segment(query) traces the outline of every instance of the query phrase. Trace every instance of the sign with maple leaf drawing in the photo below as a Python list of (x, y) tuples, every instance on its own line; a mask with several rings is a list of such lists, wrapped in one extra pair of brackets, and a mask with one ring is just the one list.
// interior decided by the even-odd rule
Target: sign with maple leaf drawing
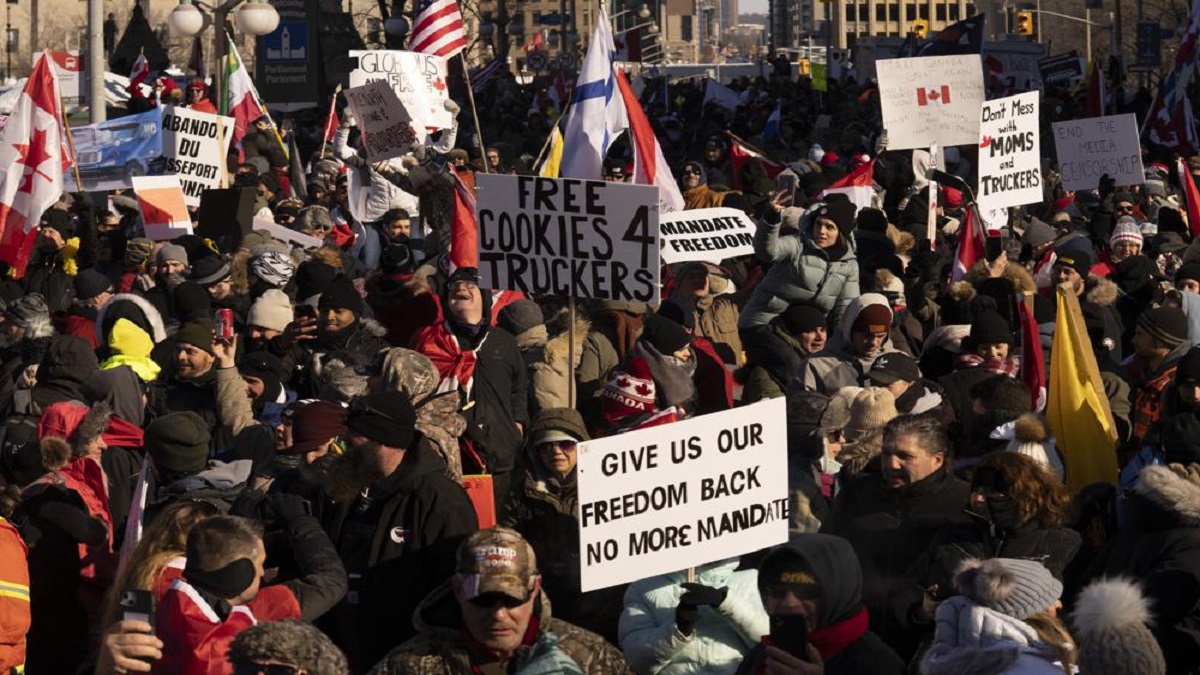
[(395, 50), (351, 50), (349, 56), (358, 60), (359, 67), (349, 73), (349, 87), (358, 87), (373, 81), (385, 81), (390, 85), (415, 122), (430, 130), (448, 129), (453, 125), (453, 114), (446, 110), (445, 105), (449, 98), (447, 59), (435, 55)]
[[(584, 592), (732, 558), (784, 542), (788, 537), (787, 414), (784, 398), (775, 398), (739, 408), (629, 431), (578, 445), (578, 475), (581, 583)], [(653, 381), (644, 361), (637, 359), (605, 389), (606, 397), (632, 411), (653, 409)]]
[(935, 143), (942, 147), (976, 144), (978, 140), (980, 106), (985, 99), (983, 73), (980, 55), (970, 55), (884, 59), (876, 62), (883, 122), (889, 138), (888, 148), (894, 150), (921, 148), (927, 149)]
[(981, 208), (996, 209), (1040, 202), (1043, 198), (1039, 128), (1039, 92), (1028, 92), (1009, 97), (985, 102), (981, 106), (979, 135), (977, 200)]

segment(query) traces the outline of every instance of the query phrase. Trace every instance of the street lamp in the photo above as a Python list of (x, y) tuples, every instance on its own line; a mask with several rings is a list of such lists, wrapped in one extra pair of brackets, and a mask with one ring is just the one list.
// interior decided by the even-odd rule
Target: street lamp
[(246, 34), (257, 36), (270, 34), (278, 27), (280, 19), (278, 12), (267, 0), (248, 0), (238, 9), (235, 21), (240, 31)]
[(169, 18), (171, 29), (190, 38), (201, 33), (205, 27), (205, 18), (197, 5), (211, 12), (214, 16), (214, 51), (217, 66), (214, 72), (217, 91), (221, 91), (223, 69), (222, 64), (226, 55), (227, 41), (227, 27), (229, 14), (244, 3), (243, 7), (238, 11), (235, 22), (242, 33), (256, 37), (272, 33), (279, 25), (279, 14), (268, 0), (227, 0), (217, 7), (206, 5), (200, 0), (180, 0), (180, 4), (175, 7)]
[(410, 27), (409, 21), (402, 15), (398, 14), (394, 14), (386, 19), (384, 23), (384, 31), (389, 35), (401, 38), (405, 36), (409, 33)]
[(192, 0), (181, 0), (180, 4), (175, 7), (169, 18), (169, 22), (173, 30), (185, 36), (190, 37), (198, 34), (204, 29), (205, 18), (202, 12), (193, 4)]

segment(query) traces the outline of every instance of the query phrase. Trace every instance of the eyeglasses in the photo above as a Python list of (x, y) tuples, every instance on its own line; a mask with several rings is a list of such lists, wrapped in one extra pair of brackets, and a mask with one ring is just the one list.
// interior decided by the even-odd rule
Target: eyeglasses
[(521, 600), (502, 593), (488, 593), (472, 598), (469, 602), (478, 609), (487, 610), (494, 610), (498, 605), (502, 606), (506, 609), (513, 609), (525, 604), (528, 600)]

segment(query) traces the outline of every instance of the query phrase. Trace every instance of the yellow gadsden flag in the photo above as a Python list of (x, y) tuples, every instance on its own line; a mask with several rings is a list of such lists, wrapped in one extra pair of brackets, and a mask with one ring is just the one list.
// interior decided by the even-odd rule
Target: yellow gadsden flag
[(1050, 428), (1064, 457), (1068, 487), (1074, 492), (1094, 482), (1116, 483), (1118, 472), (1116, 457), (1116, 428), (1077, 297), (1064, 285), (1057, 288), (1057, 315), (1048, 382), (1049, 393), (1046, 414)]
[(552, 130), (549, 142), (549, 152), (544, 162), (541, 167), (539, 174), (541, 177), (558, 178), (563, 154), (564, 144), (564, 138), (557, 125), (555, 125)]

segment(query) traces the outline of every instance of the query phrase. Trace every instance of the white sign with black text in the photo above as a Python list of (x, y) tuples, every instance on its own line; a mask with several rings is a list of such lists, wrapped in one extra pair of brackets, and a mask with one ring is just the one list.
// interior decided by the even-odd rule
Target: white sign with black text
[(1145, 179), (1136, 114), (1127, 114), (1052, 123), (1063, 187), (1067, 191), (1092, 190), (1097, 188), (1101, 177), (1106, 174), (1113, 179), (1117, 186), (1143, 184)]
[(164, 171), (178, 175), (184, 194), (187, 206), (199, 207), (203, 190), (221, 188), (226, 159), (235, 123), (233, 118), (200, 112), (179, 106), (164, 106), (162, 110), (163, 152), (167, 160)]
[(358, 59), (358, 68), (349, 72), (349, 87), (357, 87), (372, 81), (385, 81), (390, 85), (417, 124), (427, 129), (446, 129), (452, 127), (454, 115), (444, 108), (449, 96), (447, 62), (445, 58), (430, 54), (393, 50), (349, 51), (350, 57)]
[(1039, 130), (1039, 92), (1028, 92), (1001, 99), (987, 101), (982, 104), (980, 114), (977, 200), (981, 208), (997, 209), (1041, 202), (1043, 198)]
[(694, 567), (783, 543), (788, 537), (788, 509), (786, 409), (784, 398), (775, 398), (743, 407), (582, 443), (578, 450), (578, 476), (581, 582), (584, 592)]
[(728, 258), (753, 254), (753, 239), (756, 227), (753, 222), (743, 210), (730, 208), (707, 208), (673, 212), (662, 216), (659, 225), (662, 241), (662, 261), (667, 264), (695, 261), (704, 261), (716, 263)]
[(980, 55), (968, 55), (892, 59), (878, 60), (876, 66), (884, 127), (888, 135), (888, 150), (928, 148), (935, 143), (943, 147), (975, 144), (978, 140), (979, 114), (985, 95)]
[(658, 187), (601, 181), (518, 176), (476, 173), (477, 196), (476, 213), (479, 248), (479, 271), (483, 287), (544, 295), (646, 302), (658, 302), (660, 269)]

